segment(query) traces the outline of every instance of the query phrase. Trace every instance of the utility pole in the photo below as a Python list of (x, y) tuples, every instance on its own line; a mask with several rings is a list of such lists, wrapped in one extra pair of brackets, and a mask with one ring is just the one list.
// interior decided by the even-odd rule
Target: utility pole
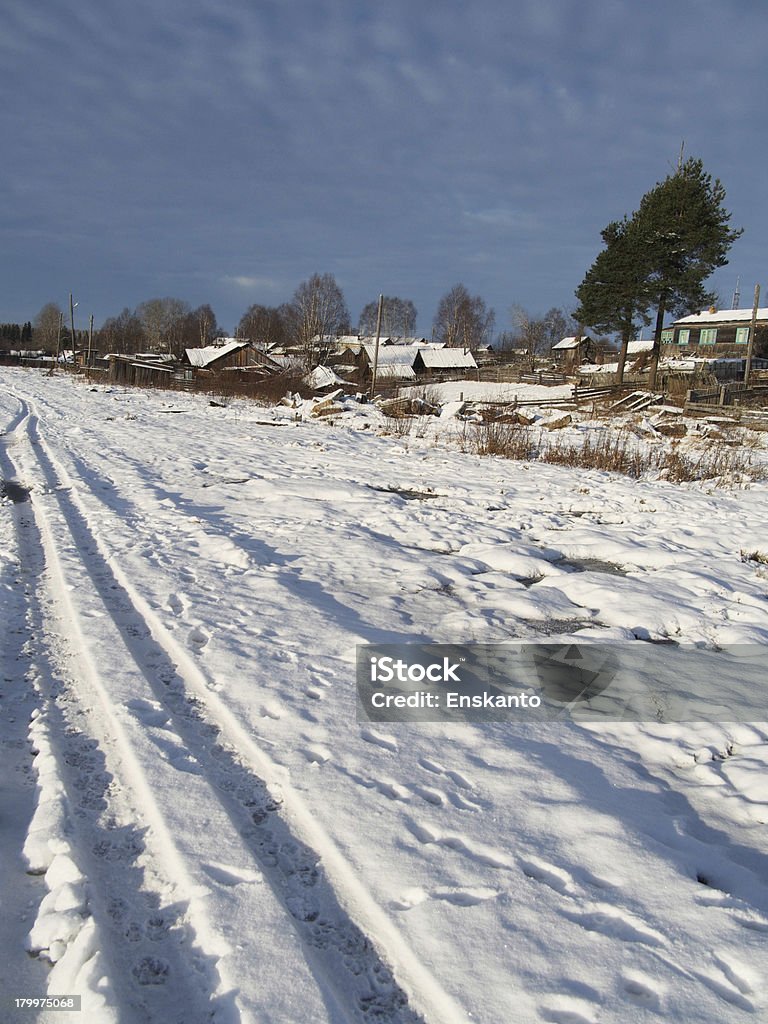
[(55, 358), (48, 376), (53, 374), (59, 360), (60, 352), (61, 335), (63, 323), (63, 312), (59, 311), (59, 316)]
[(747, 354), (745, 362), (744, 378), (744, 382), (748, 387), (751, 368), (752, 358), (760, 294), (760, 285), (756, 283), (754, 294), (754, 301), (751, 322), (749, 332)]
[(70, 291), (70, 317), (72, 341), (73, 370), (77, 371), (77, 361), (76, 344), (74, 324), (74, 308), (73, 295)]
[(91, 313), (89, 323), (88, 347), (87, 354), (87, 370), (86, 370), (88, 378), (90, 378), (90, 373), (92, 357), (93, 331), (94, 315)]
[(375, 392), (377, 380), (379, 348), (383, 306), (383, 293), (381, 293), (378, 301), (377, 320), (374, 359), (371, 388), (371, 399), (375, 398)]

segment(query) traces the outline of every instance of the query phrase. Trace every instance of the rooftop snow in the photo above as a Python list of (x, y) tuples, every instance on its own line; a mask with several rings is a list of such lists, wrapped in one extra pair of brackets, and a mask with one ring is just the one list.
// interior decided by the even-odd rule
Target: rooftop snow
[(248, 343), (239, 341), (233, 341), (222, 346), (210, 346), (202, 348), (194, 348), (186, 349), (185, 353), (191, 365), (198, 368), (203, 368), (223, 357), (239, 349), (247, 347)]
[[(694, 314), (675, 320), (673, 325), (687, 325), (716, 323), (749, 322), (752, 317), (752, 309), (725, 310), (707, 311)], [(768, 320), (768, 306), (757, 309), (757, 319), (763, 321)]]
[(458, 348), (444, 348), (440, 349), (422, 348), (417, 351), (425, 367), (430, 368), (476, 368), (476, 363), (471, 351)]
[(576, 348), (578, 344), (580, 344), (588, 340), (586, 335), (578, 339), (571, 336), (563, 339), (552, 347), (553, 350), (562, 350)]
[[(410, 347), (394, 346), (384, 346), (380, 345), (378, 352), (378, 364), (380, 369), (383, 364), (394, 364), (412, 366), (414, 360), (416, 356), (416, 351)], [(362, 346), (366, 353), (369, 361), (372, 366), (376, 358), (376, 344), (364, 343)]]

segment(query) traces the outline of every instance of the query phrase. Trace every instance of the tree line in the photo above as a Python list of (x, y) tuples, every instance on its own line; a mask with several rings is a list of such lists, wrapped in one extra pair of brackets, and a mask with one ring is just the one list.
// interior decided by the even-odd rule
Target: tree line
[(0, 324), (0, 340), (4, 343), (4, 347), (24, 347), (31, 341), (33, 332), (31, 322), (28, 321), (23, 324), (15, 323), (4, 323)]
[[(235, 337), (249, 339), (262, 345), (280, 347), (300, 353), (308, 364), (323, 362), (330, 352), (336, 336), (353, 333), (352, 322), (343, 293), (333, 275), (316, 273), (300, 284), (289, 301), (277, 306), (255, 303), (246, 309), (235, 330)], [(187, 348), (205, 347), (226, 335), (209, 303), (193, 309), (178, 297), (152, 298), (107, 320), (94, 334), (92, 341), (95, 351), (123, 354), (153, 351), (178, 356)], [(456, 284), (441, 298), (434, 320), (432, 338), (447, 345), (464, 347), (475, 350), (492, 342), (496, 316), (479, 295), (471, 295), (463, 284)], [(50, 352), (72, 346), (71, 330), (67, 325), (67, 317), (59, 305), (50, 301), (41, 308), (30, 328), (34, 344)], [(382, 336), (412, 336), (416, 329), (417, 311), (414, 301), (397, 296), (383, 296), (380, 330)], [(363, 306), (354, 334), (373, 336), (377, 328), (378, 299)], [(85, 347), (86, 332), (75, 331), (75, 342), (79, 349)]]

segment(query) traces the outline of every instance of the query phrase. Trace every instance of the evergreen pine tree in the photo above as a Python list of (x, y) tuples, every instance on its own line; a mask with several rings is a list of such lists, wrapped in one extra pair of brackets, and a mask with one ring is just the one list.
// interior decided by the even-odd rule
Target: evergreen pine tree
[(647, 313), (649, 298), (645, 277), (644, 250), (634, 223), (625, 217), (621, 221), (610, 223), (601, 233), (605, 246), (596, 258), (576, 292), (579, 305), (572, 316), (581, 324), (586, 324), (601, 332), (620, 333), (621, 341), (617, 378), (619, 384), (623, 380), (628, 344), (634, 335), (636, 322), (649, 323), (650, 319)]
[(689, 158), (644, 196), (637, 211), (629, 218), (609, 224), (602, 233), (605, 248), (597, 257), (576, 293), (580, 305), (575, 315), (579, 321), (600, 330), (620, 332), (622, 339), (619, 380), (623, 374), (627, 346), (636, 322), (650, 323), (649, 310), (656, 309), (656, 317), (649, 386), (655, 389), (664, 316), (669, 312), (680, 314), (695, 311), (711, 303), (713, 296), (703, 285), (717, 267), (726, 265), (728, 250), (743, 231), (729, 228), (730, 213), (724, 209), (725, 190), (721, 183), (705, 172), (701, 159)]
[(713, 294), (704, 288), (704, 283), (717, 268), (727, 264), (727, 254), (734, 241), (743, 233), (743, 229), (730, 230), (730, 213), (724, 209), (725, 190), (722, 184), (704, 171), (701, 159), (690, 158), (673, 173), (646, 194), (632, 219), (644, 250), (643, 262), (647, 268), (646, 281), (649, 304), (656, 307), (656, 320), (650, 372), (649, 387), (655, 389), (664, 317), (667, 312), (682, 314), (695, 311), (713, 302)]

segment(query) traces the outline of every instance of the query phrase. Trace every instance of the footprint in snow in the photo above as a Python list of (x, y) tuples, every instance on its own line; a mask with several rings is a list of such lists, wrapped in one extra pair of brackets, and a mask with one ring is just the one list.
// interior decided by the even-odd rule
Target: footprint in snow
[(169, 720), (169, 716), (159, 703), (139, 698), (135, 698), (126, 702), (125, 706), (141, 720), (145, 725), (161, 727), (166, 725)]
[(415, 794), (434, 806), (443, 807), (447, 802), (444, 794), (438, 790), (427, 786), (412, 785), (412, 789)]
[(760, 980), (757, 974), (750, 968), (729, 954), (714, 954), (714, 960), (717, 966), (723, 973), (729, 982), (743, 995), (750, 995), (754, 993), (754, 988), (760, 984)]
[(638, 1006), (660, 1013), (662, 1009), (661, 991), (655, 980), (647, 977), (636, 971), (626, 971), (621, 979), (622, 993), (626, 999)]
[(473, 783), (465, 776), (458, 772), (453, 770), (445, 770), (445, 774), (454, 784), (460, 788), (473, 790), (475, 788)]
[(181, 616), (186, 613), (190, 606), (190, 602), (188, 598), (181, 593), (170, 593), (167, 599), (167, 604), (171, 611), (177, 616)]
[(201, 627), (195, 627), (190, 631), (188, 639), (190, 643), (197, 648), (201, 649), (209, 643), (210, 637)]
[(419, 766), (430, 773), (445, 776), (459, 788), (463, 789), (474, 790), (475, 786), (466, 776), (459, 772), (445, 767), (439, 763), (426, 757), (421, 757), (418, 762)]
[(169, 764), (177, 770), (191, 774), (198, 775), (202, 774), (202, 770), (196, 759), (186, 751), (181, 750), (174, 754), (170, 754), (167, 759)]
[(362, 739), (367, 742), (392, 752), (398, 752), (398, 744), (394, 737), (380, 735), (372, 729), (364, 729), (360, 731)]
[(322, 675), (318, 673), (314, 673), (312, 678), (314, 683), (325, 688), (329, 688), (333, 685), (331, 680), (326, 678)]
[(716, 968), (707, 974), (697, 971), (692, 972), (706, 987), (726, 1003), (736, 1006), (749, 1012), (754, 1013), (756, 1005), (742, 990), (742, 982), (736, 983), (731, 971), (721, 971)]
[(432, 894), (434, 899), (438, 899), (458, 907), (469, 907), (478, 905), (491, 899), (497, 898), (500, 894), (498, 890), (482, 887), (437, 890)]
[(459, 793), (448, 793), (448, 798), (453, 805), (459, 810), (478, 811), (482, 809), (482, 804), (465, 797)]
[(298, 656), (292, 651), (281, 648), (274, 648), (271, 653), (272, 659), (278, 661), (292, 663), (294, 664), (298, 662)]
[(459, 853), (478, 864), (497, 869), (508, 869), (513, 866), (513, 862), (504, 852), (489, 846), (472, 841), (459, 834), (453, 833), (442, 833), (436, 828), (414, 820), (406, 820), (406, 826), (419, 842), (425, 845), (435, 845), (447, 848)]
[(540, 1006), (541, 1019), (549, 1024), (597, 1024), (597, 1009), (581, 998), (571, 996), (559, 995), (551, 998), (548, 1004)]
[(159, 985), (164, 985), (168, 980), (170, 973), (170, 966), (166, 961), (156, 957), (145, 957), (132, 967), (132, 973), (138, 984), (142, 986)]
[(376, 790), (390, 800), (397, 800), (405, 802), (410, 802), (410, 795), (407, 789), (393, 780), (381, 779), (371, 781)]
[(537, 858), (530, 858), (525, 860), (520, 859), (520, 866), (526, 876), (534, 880), (545, 884), (555, 891), (564, 894), (570, 894), (574, 888), (574, 882), (572, 876), (565, 870)]
[(608, 938), (628, 942), (634, 942), (653, 947), (666, 946), (666, 940), (660, 933), (632, 915), (610, 904), (595, 904), (592, 909), (585, 912), (567, 910), (563, 912), (566, 917), (590, 931), (599, 933)]
[(228, 887), (233, 887), (243, 884), (251, 884), (261, 881), (261, 876), (257, 872), (239, 868), (226, 864), (213, 862), (200, 865), (206, 874), (217, 884)]
[(407, 911), (429, 899), (429, 895), (427, 891), (420, 887), (412, 887), (402, 891), (399, 897), (391, 901), (391, 906), (394, 910), (401, 911)]
[(320, 745), (310, 745), (304, 749), (303, 753), (307, 760), (312, 764), (323, 765), (331, 759), (331, 752), (326, 748)]
[(276, 701), (268, 701), (261, 704), (260, 713), (261, 717), (276, 720), (280, 720), (282, 717), (282, 710)]

